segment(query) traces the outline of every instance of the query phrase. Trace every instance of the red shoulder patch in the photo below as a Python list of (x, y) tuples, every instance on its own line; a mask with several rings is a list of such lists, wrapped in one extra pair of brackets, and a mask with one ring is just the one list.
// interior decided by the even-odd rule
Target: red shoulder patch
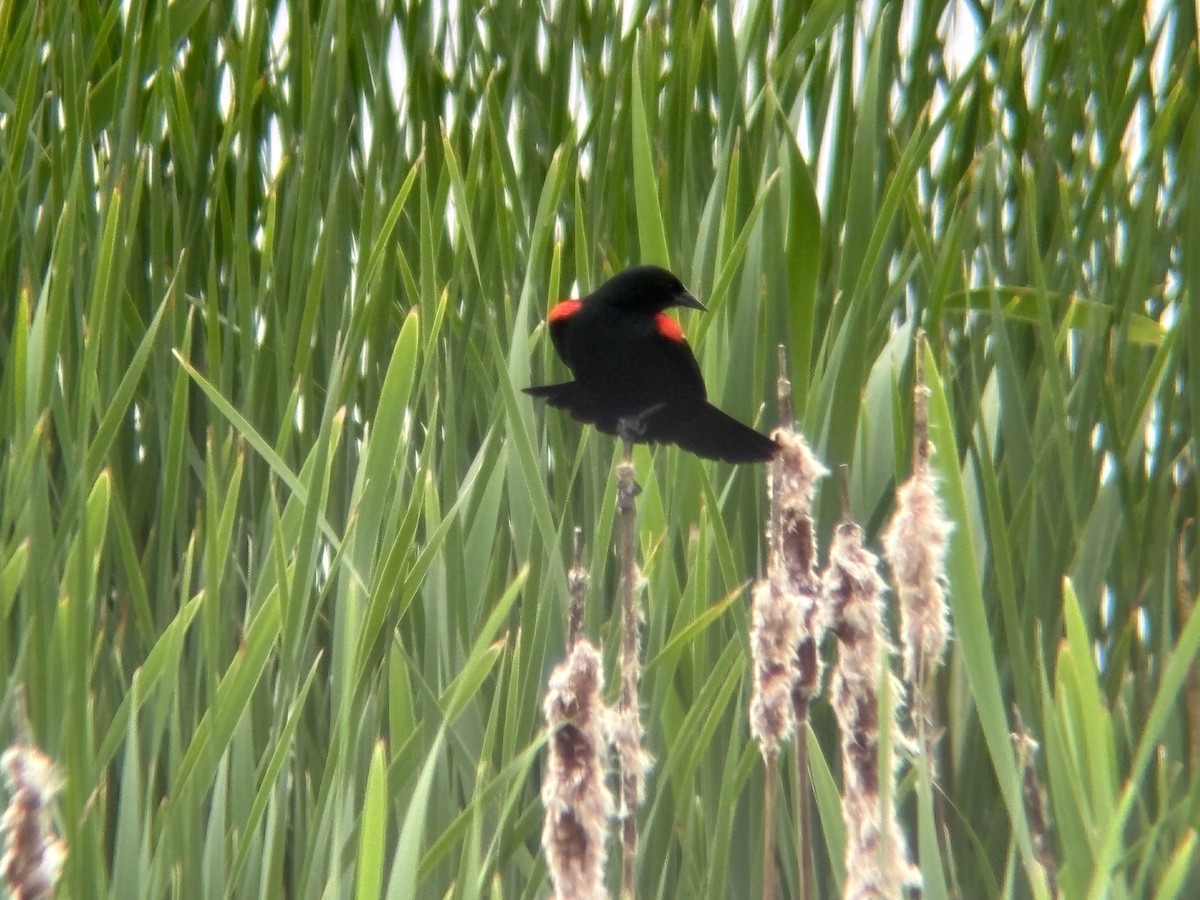
[(658, 333), (662, 336), (672, 341), (681, 342), (685, 339), (682, 328), (678, 321), (672, 317), (664, 313), (658, 313), (655, 318)]
[(568, 299), (559, 302), (551, 309), (548, 315), (548, 322), (555, 323), (563, 321), (578, 312), (583, 302), (577, 299)]

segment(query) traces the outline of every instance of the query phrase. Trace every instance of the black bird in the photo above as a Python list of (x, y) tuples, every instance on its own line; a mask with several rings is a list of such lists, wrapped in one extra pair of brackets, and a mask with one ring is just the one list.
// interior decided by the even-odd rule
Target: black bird
[(650, 264), (623, 270), (585, 298), (560, 301), (548, 314), (549, 330), (556, 350), (575, 376), (575, 381), (525, 388), (526, 392), (609, 434), (618, 435), (623, 419), (627, 436), (638, 442), (674, 443), (698, 456), (735, 463), (768, 462), (780, 448), (776, 442), (741, 423), (707, 402), (706, 390), (700, 368), (678, 322), (664, 311), (674, 306), (706, 309), (671, 272)]

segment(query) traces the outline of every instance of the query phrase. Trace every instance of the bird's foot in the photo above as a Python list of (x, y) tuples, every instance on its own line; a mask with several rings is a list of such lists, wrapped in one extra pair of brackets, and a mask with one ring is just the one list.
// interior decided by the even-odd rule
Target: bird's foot
[(617, 433), (624, 441), (631, 444), (637, 442), (646, 432), (646, 420), (652, 415), (665, 407), (666, 403), (659, 403), (631, 416), (624, 416), (618, 419), (617, 426)]

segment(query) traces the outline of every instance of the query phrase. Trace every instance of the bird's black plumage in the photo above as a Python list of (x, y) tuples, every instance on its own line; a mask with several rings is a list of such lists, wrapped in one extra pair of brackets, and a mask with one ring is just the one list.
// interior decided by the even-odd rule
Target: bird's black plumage
[(563, 300), (551, 310), (548, 319), (551, 338), (558, 353), (573, 373), (574, 381), (527, 388), (526, 392), (609, 434), (618, 434), (622, 420), (634, 427), (630, 436), (639, 441), (673, 443), (700, 456), (735, 463), (769, 461), (779, 449), (777, 443), (729, 416), (709, 403), (701, 371), (677, 321), (664, 312), (672, 307), (704, 308), (674, 274), (658, 266), (644, 265), (624, 270), (582, 300)]

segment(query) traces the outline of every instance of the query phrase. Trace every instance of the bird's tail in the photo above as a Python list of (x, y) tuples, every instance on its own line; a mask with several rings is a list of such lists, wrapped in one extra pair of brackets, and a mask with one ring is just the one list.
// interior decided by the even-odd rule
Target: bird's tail
[[(679, 407), (669, 407), (654, 417), (650, 432), (662, 430), (662, 438), (678, 444), (681, 448), (700, 456), (732, 463), (766, 462), (773, 458), (780, 448), (775, 441), (743, 424), (707, 402), (701, 402)], [(662, 421), (664, 415), (669, 416), (669, 421)], [(651, 433), (649, 439), (658, 439)]]

